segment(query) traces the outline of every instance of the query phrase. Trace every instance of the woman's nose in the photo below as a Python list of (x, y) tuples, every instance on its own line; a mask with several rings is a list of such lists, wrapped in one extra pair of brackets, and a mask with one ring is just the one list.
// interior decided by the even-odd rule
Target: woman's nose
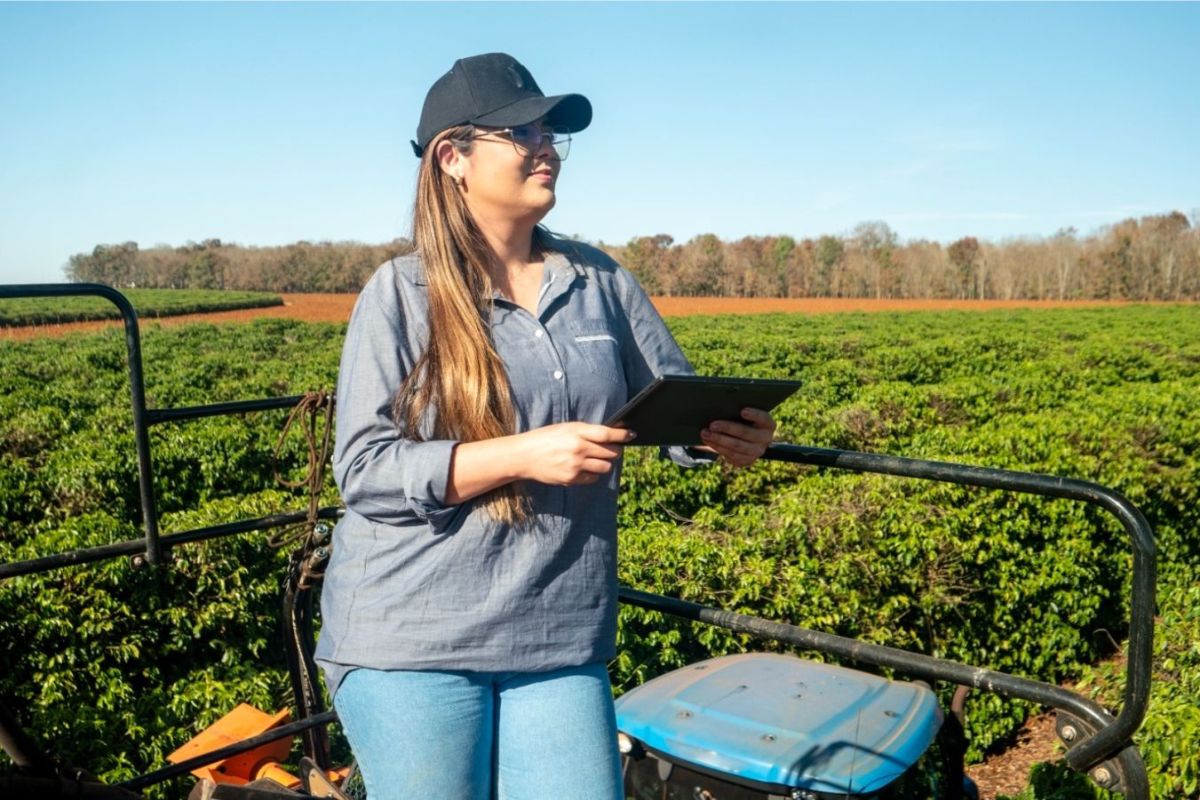
[(538, 158), (544, 158), (557, 159), (557, 153), (551, 143), (552, 137), (551, 133), (547, 132), (542, 134), (537, 151), (534, 155)]

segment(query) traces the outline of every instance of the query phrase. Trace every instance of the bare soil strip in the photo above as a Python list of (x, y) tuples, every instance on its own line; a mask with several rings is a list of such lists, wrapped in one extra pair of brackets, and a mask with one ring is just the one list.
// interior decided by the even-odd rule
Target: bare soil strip
[(1015, 796), (1029, 786), (1030, 769), (1037, 763), (1053, 763), (1061, 760), (1064, 751), (1056, 735), (1053, 713), (1043, 713), (1029, 718), (1019, 730), (1012, 745), (1000, 752), (990, 755), (981, 763), (967, 766), (966, 773), (977, 784), (980, 800), (994, 800), (998, 795)]
[[(1119, 301), (952, 300), (845, 298), (731, 298), (709, 297), (654, 297), (652, 302), (664, 317), (722, 314), (798, 313), (817, 314), (856, 312), (886, 312), (944, 310), (984, 311), (997, 309), (1117, 306), (1126, 304)], [(349, 320), (357, 294), (283, 294), (284, 306), (191, 314), (143, 320), (143, 326), (163, 325), (167, 327), (198, 322), (219, 323), (248, 321), (260, 318), (286, 318), (314, 322), (344, 323)], [(120, 321), (91, 321), (47, 325), (0, 328), (0, 339), (17, 340), (100, 330), (121, 326)]]
[(1129, 305), (1122, 301), (1072, 301), (905, 299), (849, 298), (756, 298), (724, 297), (655, 297), (652, 302), (663, 316), (711, 315), (720, 314), (800, 313), (813, 314), (864, 312), (942, 311), (953, 310), (984, 311), (1002, 309), (1023, 309), (1074, 308)]

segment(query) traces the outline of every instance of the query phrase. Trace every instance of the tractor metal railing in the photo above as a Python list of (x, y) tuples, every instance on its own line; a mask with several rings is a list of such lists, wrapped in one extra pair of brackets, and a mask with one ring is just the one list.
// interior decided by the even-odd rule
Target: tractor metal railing
[(145, 544), (145, 560), (151, 564), (161, 563), (161, 554), (158, 542), (158, 523), (150, 469), (150, 454), (139, 327), (136, 313), (128, 299), (116, 289), (107, 285), (90, 283), (72, 284), (39, 284), (0, 286), (0, 299), (43, 297), (96, 296), (110, 301), (118, 308), (123, 322), (129, 367), (136, 450), (138, 459), (140, 500), (144, 516)]
[[(1094, 505), (1115, 516), (1130, 536), (1134, 555), (1126, 687), (1123, 707), (1116, 718), (1085, 697), (1054, 685), (919, 654), (622, 587), (619, 594), (622, 602), (868, 664), (895, 669), (910, 676), (986, 690), (1061, 710), (1077, 718), (1091, 735), (1084, 735), (1067, 750), (1066, 764), (1134, 800), (1149, 800), (1149, 784), (1142, 758), (1130, 740), (1145, 717), (1149, 698), (1156, 571), (1153, 531), (1142, 513), (1122, 495), (1095, 483), (1051, 476), (884, 455), (774, 443), (764, 458), (804, 465), (927, 480), (1075, 500)], [(91, 295), (109, 299), (120, 309), (125, 328), (145, 539), (126, 541), (0, 565), (0, 580), (123, 556), (133, 556), (136, 564), (162, 564), (164, 550), (192, 542), (304, 522), (307, 513), (296, 511), (159, 536), (148, 431), (151, 425), (219, 415), (291, 408), (302, 398), (298, 396), (160, 409), (146, 409), (137, 316), (127, 299), (117, 290), (98, 284), (0, 286), (0, 298)], [(135, 791), (216, 761), (336, 719), (333, 711), (325, 711), (187, 762), (160, 769), (119, 784), (123, 789)], [(11, 715), (0, 706), (0, 742), (18, 763), (38, 774), (51, 762), (16, 725)], [(342, 508), (322, 508), (318, 515), (329, 520), (341, 516)]]
[[(137, 315), (130, 302), (121, 292), (107, 285), (91, 283), (71, 284), (36, 284), (0, 286), (0, 299), (44, 297), (91, 296), (109, 300), (119, 309), (124, 328), (130, 380), (131, 403), (138, 467), (139, 490), (145, 535), (142, 557), (145, 563), (156, 565), (162, 562), (162, 544), (153, 485), (152, 463), (149, 440), (149, 428), (154, 424), (228, 414), (294, 407), (301, 397), (285, 397), (214, 404), (183, 408), (148, 409), (146, 405), (139, 325)], [(89, 562), (117, 555), (129, 554), (128, 542), (66, 554), (71, 560), (55, 562), (54, 557), (5, 566), (0, 572), (0, 579), (24, 573), (35, 563), (59, 566)]]
[[(892, 456), (781, 444), (771, 446), (767, 457), (793, 463), (920, 479), (1080, 501), (1097, 507), (1114, 516), (1128, 534), (1133, 549), (1133, 567), (1130, 623), (1127, 650), (1127, 680), (1123, 708), (1114, 724), (1101, 726), (1096, 734), (1072, 746), (1066, 753), (1066, 761), (1074, 770), (1088, 770), (1126, 745), (1143, 720), (1149, 701), (1156, 577), (1156, 549), (1151, 526), (1139, 509), (1119, 493), (1095, 483), (1076, 479)], [(1012, 684), (1012, 696), (1021, 697), (1017, 685)]]

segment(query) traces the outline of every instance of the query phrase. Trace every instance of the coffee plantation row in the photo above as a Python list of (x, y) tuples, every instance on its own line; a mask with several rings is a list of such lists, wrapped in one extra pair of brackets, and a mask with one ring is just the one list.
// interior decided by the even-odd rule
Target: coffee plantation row
[[(207, 290), (144, 289), (126, 289), (122, 291), (130, 301), (140, 318), (168, 317), (186, 314), (268, 307), (283, 305), (283, 299), (277, 294), (265, 292)], [(0, 301), (0, 327), (66, 323), (71, 322), (120, 318), (120, 313), (112, 303), (104, 299), (86, 296), (67, 296), (69, 297), (7, 299)]]
[[(1106, 309), (680, 318), (670, 324), (699, 373), (798, 378), (806, 387), (779, 410), (779, 440), (1070, 476), (1114, 487), (1143, 509), (1158, 534), (1160, 569), (1155, 681), (1149, 714), (1137, 741), (1147, 758), (1155, 797), (1193, 797), (1200, 768), (1192, 742), (1200, 741), (1200, 593), (1196, 590), (1200, 504), (1200, 315), (1189, 305)], [(1068, 682), (1119, 705), (1121, 669), (1110, 660), (1125, 636), (1131, 555), (1124, 533), (1108, 515), (1071, 502), (766, 462), (738, 472), (718, 467), (683, 471), (644, 448), (627, 450), (620, 511), (622, 581), (627, 585), (1044, 680)], [(170, 570), (138, 570), (119, 560), (0, 583), (1, 698), (11, 698), (31, 730), (61, 754), (113, 781), (162, 764), (165, 755), (242, 700), (273, 711), (290, 703), (278, 626), (278, 595), (287, 549), (272, 549), (260, 533), (176, 548)], [(140, 522), (123, 341), (114, 333), (0, 345), (0, 560), (9, 561), (136, 537)], [(333, 386), (344, 327), (264, 319), (252, 324), (147, 330), (143, 343), (149, 403), (154, 408), (293, 394)], [(151, 432), (157, 491), (164, 533), (302, 507), (304, 499), (274, 483), (272, 454), (285, 414), (269, 413), (160, 425)], [(619, 691), (685, 662), (747, 647), (739, 636), (624, 607), (613, 681)], [(976, 691), (968, 702), (968, 728), (975, 757), (1010, 736), (1031, 709)], [(1072, 795), (1052, 786), (1027, 792), (1029, 800), (1093, 795), (1085, 784)], [(287, 463), (299, 468), (303, 451), (297, 439), (285, 447)], [(323, 500), (337, 502), (331, 483)]]

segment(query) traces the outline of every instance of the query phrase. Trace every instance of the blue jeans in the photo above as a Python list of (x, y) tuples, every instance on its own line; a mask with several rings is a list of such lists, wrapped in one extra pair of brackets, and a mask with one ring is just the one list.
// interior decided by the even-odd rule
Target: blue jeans
[(543, 673), (377, 670), (359, 668), (346, 675), (336, 694), (335, 707), (365, 780), (369, 800), (547, 800), (617, 800), (622, 791), (612, 695), (605, 664), (596, 663)]

